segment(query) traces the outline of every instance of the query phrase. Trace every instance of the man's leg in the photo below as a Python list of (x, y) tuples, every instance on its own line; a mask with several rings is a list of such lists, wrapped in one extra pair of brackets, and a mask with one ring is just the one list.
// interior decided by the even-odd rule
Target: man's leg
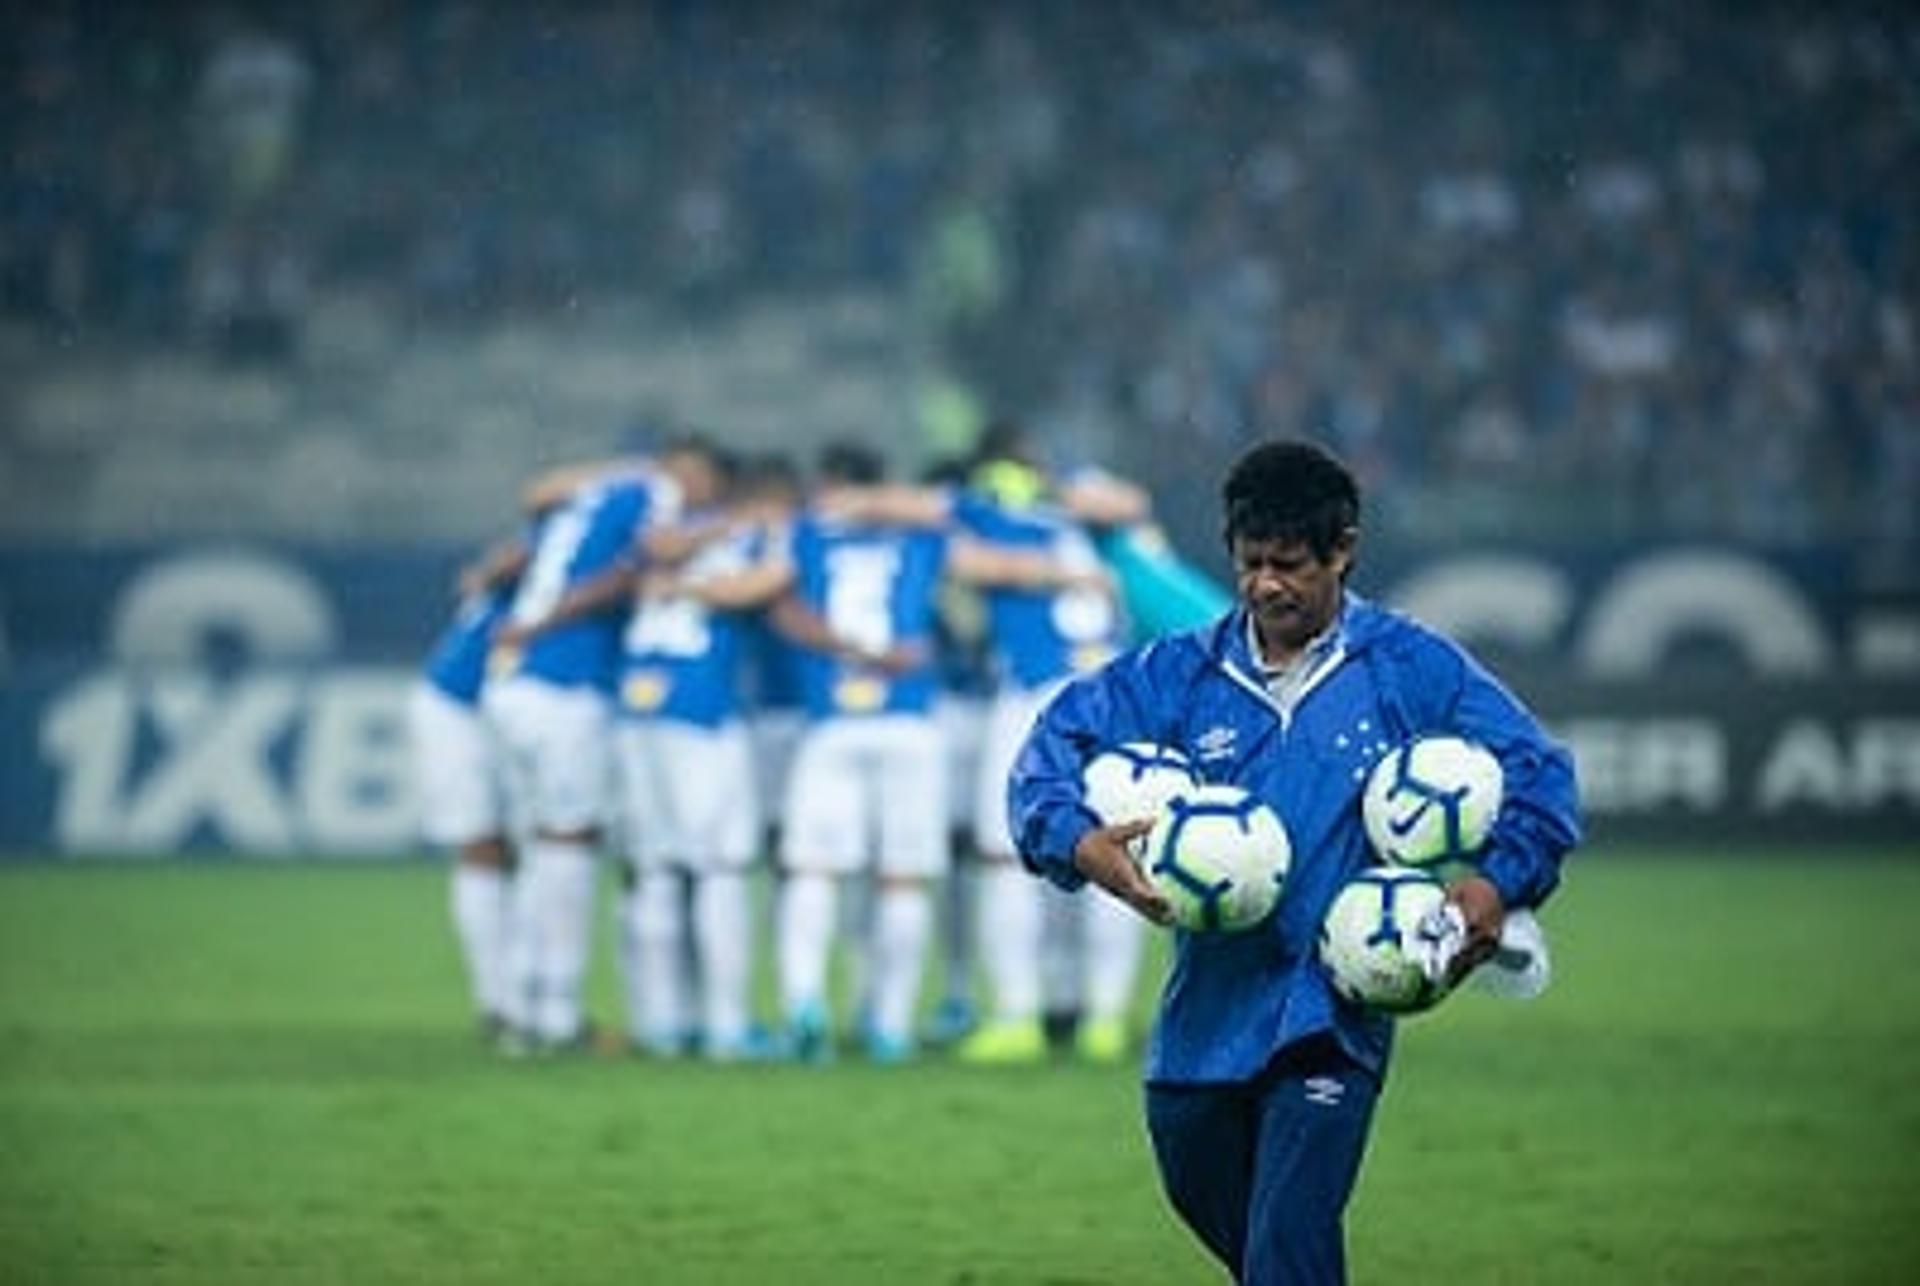
[(661, 722), (630, 718), (621, 722), (615, 736), (626, 870), (617, 912), (621, 931), (620, 969), (627, 1008), (627, 1038), (635, 1048), (665, 1057), (684, 1052), (688, 1022), (684, 960), (687, 939), (682, 901), (682, 874), (673, 860), (689, 851), (680, 802), (671, 786), (673, 751)]
[(828, 1003), (828, 967), (837, 927), (838, 880), (851, 869), (850, 858), (864, 857), (860, 768), (847, 743), (853, 731), (845, 726), (822, 722), (811, 727), (797, 750), (789, 779), (783, 826), (781, 862), (784, 872), (776, 913), (776, 963), (786, 1039), (795, 1058), (818, 1062), (831, 1056), (832, 1023)]
[(1041, 958), (1044, 885), (1019, 864), (1007, 812), (1005, 783), (1037, 711), (1033, 695), (1009, 690), (996, 697), (985, 726), (974, 803), (974, 831), (980, 852), (977, 886), (978, 912), (976, 919), (980, 959), (991, 996), (990, 1019), (958, 1049), (962, 1061), (984, 1063), (1039, 1062), (1048, 1052), (1041, 1020)]
[(876, 1061), (890, 1062), (909, 1056), (913, 1049), (913, 1019), (922, 981), (932, 918), (931, 888), (927, 880), (883, 876), (875, 880), (871, 972), (871, 1025), (867, 1034), (868, 1052)]
[(530, 782), (530, 817), (533, 833), (523, 855), (517, 913), (533, 938), (528, 959), (533, 979), (530, 1033), (536, 1042), (549, 1047), (575, 1044), (587, 1035), (582, 990), (590, 956), (593, 900), (610, 772), (609, 728), (603, 699), (586, 689), (552, 690), (536, 684), (530, 692), (533, 707), (523, 712), (529, 723), (508, 752), (523, 760), (520, 770)]
[(509, 894), (513, 858), (503, 801), (502, 767), (492, 733), (476, 705), (459, 702), (438, 688), (419, 681), (408, 695), (409, 732), (423, 832), (431, 843), (455, 851), (449, 891), (449, 909), (476, 1012), (489, 1036), (503, 1023), (508, 1006)]
[(1259, 1102), (1258, 1137), (1244, 1254), (1243, 1282), (1250, 1286), (1332, 1286), (1345, 1282), (1343, 1214), (1358, 1177), (1378, 1090), (1376, 1078), (1353, 1062), (1329, 1039), (1287, 1056), (1264, 1080)]
[(567, 832), (538, 832), (528, 845), (521, 878), (525, 891), (522, 913), (532, 926), (531, 972), (535, 982), (530, 1028), (536, 1041), (547, 1046), (564, 1046), (582, 1039), (586, 1031), (582, 989), (589, 958), (592, 908), (600, 831), (593, 829)]
[(507, 955), (509, 944), (511, 854), (504, 837), (492, 836), (460, 846), (450, 885), (450, 910), (462, 952), (476, 1011), (489, 1027), (504, 1021), (508, 1005)]
[(676, 864), (649, 864), (638, 869), (633, 893), (628, 905), (632, 973), (627, 981), (632, 1017), (629, 1038), (642, 1051), (665, 1057), (687, 1052), (690, 1021), (685, 964), (688, 941), (683, 893), (684, 875)]
[(931, 937), (932, 913), (931, 891), (935, 882), (945, 877), (950, 864), (945, 750), (937, 724), (930, 717), (894, 716), (878, 720), (863, 730), (867, 738), (867, 811), (877, 819), (879, 847), (874, 866), (875, 905), (872, 968), (873, 1025), (868, 1034), (868, 1054), (877, 1062), (898, 1062), (914, 1053), (914, 1014)]
[(983, 853), (977, 884), (979, 907), (976, 922), (981, 962), (991, 995), (990, 1019), (958, 1048), (962, 1061), (984, 1063), (1033, 1062), (1045, 1057), (1046, 1047), (1040, 1019), (1040, 947), (1043, 886), (1011, 857)]
[(702, 1029), (705, 1053), (711, 1058), (726, 1059), (747, 1056), (751, 1037), (750, 1003), (753, 951), (751, 897), (747, 873), (740, 869), (724, 868), (708, 870), (695, 877), (693, 900), (693, 924), (702, 991)]
[(1258, 1100), (1243, 1086), (1169, 1086), (1149, 1084), (1146, 1091), (1147, 1123), (1163, 1188), (1175, 1212), (1237, 1279), (1247, 1234), (1249, 1199), (1253, 1185)]

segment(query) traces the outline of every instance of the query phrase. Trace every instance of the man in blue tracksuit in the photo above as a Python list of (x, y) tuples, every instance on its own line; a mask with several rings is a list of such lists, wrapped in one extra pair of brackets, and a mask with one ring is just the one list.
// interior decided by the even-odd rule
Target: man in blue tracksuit
[(1146, 1116), (1162, 1181), (1175, 1210), (1243, 1283), (1337, 1283), (1344, 1280), (1343, 1210), (1353, 1188), (1390, 1049), (1392, 1021), (1337, 999), (1314, 951), (1319, 926), (1334, 895), (1354, 872), (1372, 863), (1359, 802), (1369, 767), (1392, 746), (1422, 732), (1449, 732), (1485, 744), (1505, 769), (1505, 804), (1474, 872), (1448, 886), (1469, 930), (1454, 977), (1492, 954), (1507, 910), (1539, 905), (1556, 887), (1561, 860), (1579, 839), (1572, 761), (1516, 699), (1454, 643), (1345, 589), (1358, 540), (1359, 490), (1344, 465), (1313, 444), (1280, 440), (1251, 448), (1223, 484), (1224, 532), (1235, 569), (1238, 604), (1218, 622), (1135, 649), (1070, 684), (1041, 715), (1008, 780), (1010, 807), (1022, 859), (1063, 887), (1093, 882), (1161, 924), (1170, 910), (1130, 856), (1126, 843), (1149, 828), (1145, 821), (1102, 827), (1083, 801), (1082, 766), (1107, 745), (1151, 740), (1185, 750), (1203, 781), (1239, 784), (1275, 808), (1289, 831), (1294, 856), (1278, 909), (1267, 923), (1237, 935), (1180, 933), (1147, 1060)]

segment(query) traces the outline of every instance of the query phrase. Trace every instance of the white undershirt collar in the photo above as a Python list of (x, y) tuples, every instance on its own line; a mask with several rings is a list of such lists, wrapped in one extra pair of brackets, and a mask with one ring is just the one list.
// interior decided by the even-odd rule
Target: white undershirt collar
[(1247, 615), (1247, 639), (1249, 655), (1257, 668), (1257, 676), (1268, 698), (1282, 714), (1283, 719), (1288, 719), (1308, 692), (1336, 668), (1345, 655), (1344, 607), (1325, 628), (1311, 639), (1291, 661), (1279, 666), (1269, 666), (1263, 660), (1256, 626), (1251, 611)]

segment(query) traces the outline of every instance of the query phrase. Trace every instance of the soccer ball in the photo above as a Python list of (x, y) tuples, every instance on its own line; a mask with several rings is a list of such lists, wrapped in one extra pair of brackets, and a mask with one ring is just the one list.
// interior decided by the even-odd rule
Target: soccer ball
[(1143, 861), (1149, 879), (1172, 905), (1174, 922), (1183, 929), (1205, 932), (1236, 932), (1250, 928), (1267, 918), (1278, 901), (1291, 858), (1291, 844), (1277, 813), (1245, 790), (1233, 785), (1200, 785), (1172, 798), (1148, 835)]
[(1432, 735), (1417, 738), (1392, 750), (1374, 766), (1363, 793), (1362, 810), (1365, 830), (1377, 854), (1386, 861), (1425, 867), (1470, 858), (1484, 843), (1502, 805), (1503, 773), (1499, 762), (1486, 748), (1452, 735)]
[(1188, 758), (1176, 748), (1144, 742), (1127, 742), (1100, 752), (1084, 767), (1083, 778), (1086, 805), (1107, 825), (1159, 817), (1171, 799), (1194, 788), (1196, 784)]
[(1432, 1007), (1448, 993), (1445, 986), (1428, 978), (1420, 963), (1419, 949), (1427, 920), (1446, 903), (1445, 889), (1436, 877), (1423, 869), (1380, 865), (1362, 871), (1340, 890), (1322, 923), (1318, 950), (1336, 992), (1350, 1001), (1372, 1009), (1396, 1013), (1413, 1013)]

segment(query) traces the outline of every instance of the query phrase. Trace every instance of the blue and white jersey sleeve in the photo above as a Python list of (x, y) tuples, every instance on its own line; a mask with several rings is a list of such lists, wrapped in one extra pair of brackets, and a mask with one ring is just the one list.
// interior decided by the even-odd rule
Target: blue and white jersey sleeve
[(505, 616), (512, 596), (503, 589), (469, 595), (461, 601), (453, 618), (437, 638), (424, 667), (425, 680), (451, 698), (464, 704), (477, 703), (484, 680), (493, 631)]
[[(649, 523), (672, 521), (680, 511), (678, 491), (664, 475), (646, 475), (587, 485), (539, 523), (533, 543), (533, 553), (510, 610), (513, 621), (535, 623), (553, 609), (567, 591), (635, 555), (637, 538)], [(545, 630), (529, 640), (521, 654), (508, 659), (510, 672), (530, 675), (562, 686), (589, 684), (611, 690), (615, 676), (621, 618), (611, 612)]]
[[(1021, 689), (1039, 688), (1071, 674), (1088, 672), (1115, 656), (1123, 623), (1113, 596), (1096, 588), (1050, 589), (996, 587), (984, 591), (993, 663), (1000, 679)], [(1061, 566), (1091, 572), (1102, 564), (1093, 540), (1064, 513), (1044, 506), (1010, 510), (965, 491), (955, 497), (953, 513), (962, 530), (985, 542), (1044, 555)]]

